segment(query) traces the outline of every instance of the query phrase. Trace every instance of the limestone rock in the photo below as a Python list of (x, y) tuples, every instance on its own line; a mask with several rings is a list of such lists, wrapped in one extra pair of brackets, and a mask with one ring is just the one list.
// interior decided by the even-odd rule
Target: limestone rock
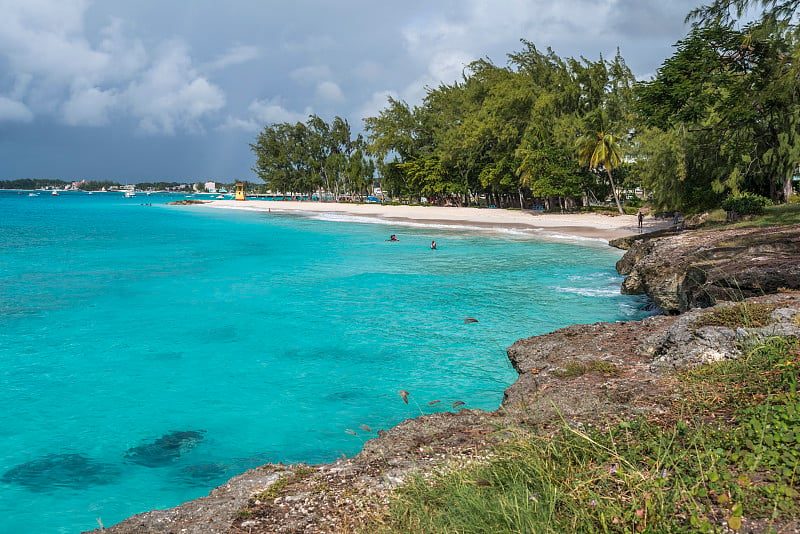
[(776, 292), (779, 288), (800, 289), (800, 225), (773, 228), (723, 229), (713, 231), (693, 230), (667, 235), (642, 235), (623, 243), (614, 243), (619, 246), (628, 245), (628, 251), (617, 264), (618, 273), (627, 275), (622, 287), (623, 294), (647, 294), (664, 313), (674, 315), (691, 309), (708, 307), (723, 301), (735, 301)]

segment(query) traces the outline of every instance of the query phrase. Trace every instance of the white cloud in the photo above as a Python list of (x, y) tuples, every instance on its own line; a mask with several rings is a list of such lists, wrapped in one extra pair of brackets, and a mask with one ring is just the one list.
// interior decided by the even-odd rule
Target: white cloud
[(204, 115), (220, 110), (224, 107), (226, 100), (222, 90), (197, 73), (193, 67), (186, 43), (176, 40), (165, 44), (157, 57), (146, 71), (123, 92), (122, 96), (131, 114), (139, 120), (140, 129), (147, 133), (157, 133), (174, 134), (177, 128), (183, 127), (191, 131), (200, 131), (202, 127), (199, 121)]
[(370, 98), (356, 113), (356, 117), (360, 120), (370, 117), (378, 116), (379, 112), (387, 107), (389, 97), (396, 99), (400, 99), (396, 92), (388, 90), (373, 92)]
[(0, 122), (8, 121), (9, 122), (31, 122), (34, 116), (30, 109), (23, 103), (4, 96), (0, 96)]
[(302, 112), (297, 112), (291, 111), (286, 108), (280, 103), (280, 99), (276, 98), (269, 100), (254, 100), (248, 107), (249, 116), (245, 118), (231, 117), (230, 115), (221, 126), (222, 130), (237, 129), (251, 132), (255, 132), (261, 130), (265, 126), (276, 123), (288, 123), (305, 122), (313, 112), (312, 108), (308, 107)]
[(289, 73), (289, 77), (297, 81), (304, 83), (312, 83), (331, 78), (331, 70), (329, 66), (319, 64), (317, 65), (311, 65), (295, 69)]
[(259, 51), (257, 47), (245, 45), (238, 45), (233, 47), (207, 64), (204, 70), (213, 71), (220, 70), (230, 66), (249, 62), (259, 57)]
[[(68, 125), (106, 126), (112, 117), (129, 115), (138, 123), (141, 131), (154, 134), (174, 134), (179, 129), (201, 131), (203, 119), (213, 115), (226, 105), (226, 96), (221, 88), (199, 73), (186, 43), (178, 39), (169, 40), (149, 52), (143, 41), (126, 37), (123, 19), (113, 17), (97, 34), (97, 44), (93, 44), (83, 23), (90, 3), (85, 0), (0, 0), (3, 22), (0, 26), (0, 60), (5, 60), (11, 69), (16, 100), (24, 103), (29, 114), (51, 114)], [(253, 59), (257, 53), (255, 47), (235, 46), (206, 65), (210, 71)], [(26, 116), (17, 109), (16, 116)]]
[(0, 26), (0, 49), (14, 71), (27, 73), (49, 79), (62, 80), (78, 75), (86, 75), (103, 70), (108, 64), (108, 56), (101, 51), (93, 50), (84, 35), (83, 15), (88, 3), (84, 1), (76, 0), (55, 1), (49, 0), (35, 0), (23, 2), (16, 2), (12, 0), (1, 0), (0, 10), (3, 14), (3, 22)]
[(321, 83), (317, 86), (316, 93), (317, 97), (324, 100), (332, 102), (339, 102), (344, 101), (344, 96), (340, 86), (331, 81), (326, 81)]
[(90, 87), (85, 89), (73, 92), (70, 98), (63, 106), (63, 118), (65, 123), (69, 125), (92, 126), (101, 126), (107, 124), (109, 119), (109, 111), (114, 107), (117, 102), (117, 96), (114, 91), (104, 91), (94, 87)]
[(303, 122), (313, 113), (310, 108), (306, 108), (304, 112), (293, 112), (288, 110), (280, 104), (278, 99), (268, 100), (270, 101), (256, 100), (250, 104), (249, 110), (257, 120), (268, 123), (285, 122)]
[(371, 82), (377, 81), (384, 74), (384, 70), (378, 62), (372, 61), (362, 61), (355, 67), (354, 72), (360, 79)]

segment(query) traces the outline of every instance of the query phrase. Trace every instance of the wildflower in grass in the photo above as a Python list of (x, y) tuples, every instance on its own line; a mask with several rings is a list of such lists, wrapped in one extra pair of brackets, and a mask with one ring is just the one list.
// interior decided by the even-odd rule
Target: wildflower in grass
[(538, 502), (537, 494), (536, 493), (532, 493), (529, 497), (529, 501), (534, 502)]
[(617, 469), (617, 464), (612, 464), (611, 468), (610, 468), (609, 473), (610, 475), (614, 475), (617, 473), (618, 467)]
[(596, 507), (597, 505), (597, 504), (596, 500), (592, 499), (589, 503), (589, 506), (592, 507)]

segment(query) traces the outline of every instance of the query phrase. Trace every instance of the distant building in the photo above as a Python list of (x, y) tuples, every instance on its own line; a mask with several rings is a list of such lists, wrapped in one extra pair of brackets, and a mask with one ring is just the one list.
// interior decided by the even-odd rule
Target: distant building
[(204, 183), (204, 186), (207, 192), (211, 193), (215, 193), (217, 192), (216, 183), (212, 181)]

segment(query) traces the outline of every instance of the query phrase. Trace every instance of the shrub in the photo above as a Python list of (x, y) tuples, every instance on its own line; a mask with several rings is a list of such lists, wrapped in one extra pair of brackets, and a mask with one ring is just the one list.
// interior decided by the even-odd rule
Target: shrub
[(771, 199), (756, 194), (748, 193), (742, 193), (737, 195), (731, 195), (722, 202), (721, 207), (730, 214), (743, 215), (760, 215), (764, 213), (764, 207), (772, 205)]

